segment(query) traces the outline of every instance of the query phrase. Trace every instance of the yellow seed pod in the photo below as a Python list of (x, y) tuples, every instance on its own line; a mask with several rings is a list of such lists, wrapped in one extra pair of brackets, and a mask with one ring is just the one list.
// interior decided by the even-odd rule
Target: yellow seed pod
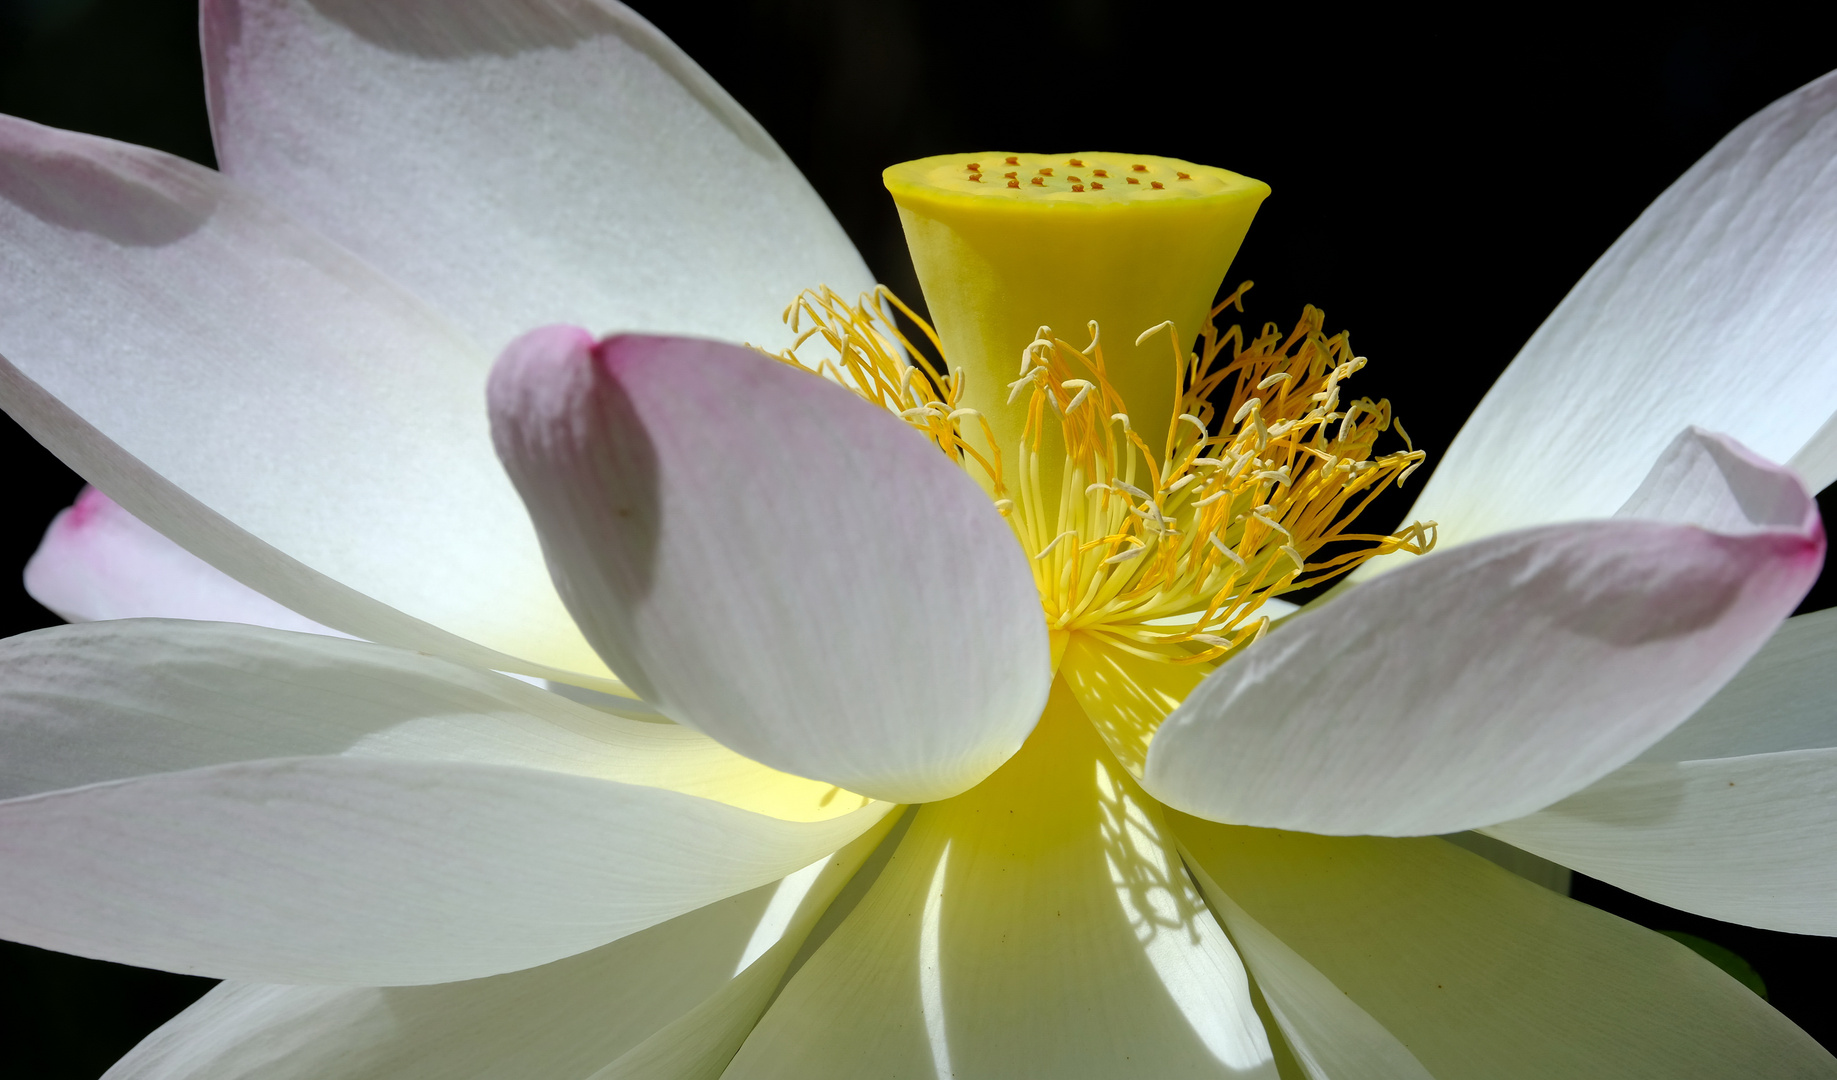
[(1130, 405), (1132, 426), (1158, 440), (1174, 417), (1174, 352), (1165, 334), (1135, 346), (1135, 336), (1168, 320), (1175, 323), (1183, 355), (1197, 333), (1261, 202), (1269, 193), (1268, 185), (1232, 172), (1169, 158), (1094, 152), (1056, 155), (988, 153), (931, 157), (889, 167), (882, 177), (896, 203), (923, 292), (950, 363), (967, 375), (961, 404), (985, 415), (1000, 446), (1012, 454), (1024, 428), (1027, 395), (1009, 405), (1009, 384), (1022, 374), (1022, 355), (1042, 324), (1081, 348), (1088, 342), (1088, 322), (1100, 324), (1110, 382)]

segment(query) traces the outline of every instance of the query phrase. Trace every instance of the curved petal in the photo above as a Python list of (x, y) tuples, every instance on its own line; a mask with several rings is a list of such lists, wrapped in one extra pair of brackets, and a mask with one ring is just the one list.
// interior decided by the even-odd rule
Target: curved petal
[(95, 785), (0, 802), (0, 936), (36, 946), (142, 966), (253, 981), (393, 985), (445, 982), (522, 969), (581, 952), (732, 894), (772, 881), (837, 849), (884, 815), (884, 804), (822, 822), (789, 822), (662, 789), (514, 766), (323, 756), (246, 762)]
[(1486, 833), (1663, 904), (1727, 921), (1801, 934), (1837, 935), (1837, 749), (1827, 748), (1718, 759), (1628, 765), (1584, 790), (1537, 813), (1485, 829)]
[(555, 597), (532, 530), (491, 451), (480, 395), (490, 360), (424, 306), (354, 257), (203, 168), (154, 152), (0, 116), (0, 404), (40, 441), (139, 518), (218, 568), (308, 618), (357, 636), (459, 657), (484, 666), (614, 685)]
[(1291, 1050), (1313, 1080), (1435, 1080), (1408, 1048), (1320, 971), (1242, 910), (1212, 879), (1201, 864), (1187, 852), (1185, 861), (1209, 904), (1229, 927), (1233, 942), (1254, 974), (1271, 1014)]
[(336, 635), (335, 631), (293, 612), (222, 573), (128, 513), (95, 487), (86, 486), (71, 507), (58, 513), (24, 570), (25, 590), (42, 605), (71, 622), (151, 617), (236, 622), (296, 631)]
[(13, 798), (145, 775), (278, 757), (337, 755), (518, 766), (662, 788), (711, 799), (786, 820), (819, 821), (863, 808), (868, 800), (760, 765), (687, 728), (612, 715), (500, 675), (384, 646), (228, 624), (156, 620), (125, 620), (47, 629), (0, 641), (0, 798)]
[(1113, 761), (1062, 683), (1027, 746), (987, 782), (952, 800), (921, 806), (894, 855), (866, 895), (788, 984), (724, 1074), (728, 1080), (823, 1076), (1268, 1077), (1277, 1075), (1241, 964), (1179, 865), (1158, 808)]
[(1586, 274), (1532, 338), (1468, 420), (1409, 516), (1440, 521), (1443, 543), (1461, 543), (1508, 529), (1609, 514), (1636, 488), (1643, 468), (1686, 423), (1730, 433), (1767, 458), (1793, 462), (1814, 492), (1837, 478), (1837, 442), (1826, 437), (1806, 458), (1795, 457), (1837, 411), (1837, 256), (1837, 76), (1834, 72), (1781, 99), (1739, 126), (1659, 197)]
[[(224, 983), (147, 1038), (108, 1073), (109, 1080), (441, 1080), (459, 1076), (584, 1077), (730, 998), (752, 1003), (760, 982), (768, 995), (815, 921), (885, 832), (886, 820), (828, 860), (796, 875), (806, 887), (791, 899), (795, 916), (775, 927), (766, 927), (792, 879), (716, 902), (606, 945), (536, 968), (476, 980), (415, 987), (313, 987)], [(776, 933), (771, 950), (750, 964), (745, 955), (763, 930)], [(760, 999), (730, 1045), (729, 1057), (767, 1002)]]
[(894, 801), (917, 802), (948, 796), (981, 780), (1017, 750), (1036, 720), (1051, 679), (1047, 632), (1023, 554), (981, 490), (936, 447), (889, 413), (807, 372), (734, 346), (690, 339), (619, 336), (597, 344), (583, 331), (557, 327), (530, 333), (507, 350), (490, 380), (491, 414), (500, 453), (537, 523), (559, 590), (600, 653), (667, 714), (766, 764)]
[(1837, 935), (1837, 715), (1832, 695), (1837, 685), (1837, 609), (1791, 618), (1729, 684), (1679, 728), (1628, 765), (1569, 798), (1530, 816), (1491, 827), (1486, 832), (1664, 904), (1725, 920), (1798, 933)]
[(1821, 568), (1824, 540), (1815, 505), (1790, 474), (1714, 437), (1687, 431), (1652, 472), (1682, 485), (1665, 498), (1642, 497), (1633, 508), (1663, 517), (1692, 517), (1724, 530), (1660, 520), (1595, 522), (1521, 530), (1427, 556), (1275, 631), (1207, 679), (1163, 724), (1150, 748), (1144, 784), (1158, 799), (1211, 820), (1331, 834), (1412, 835), (1455, 832), (1524, 815), (1572, 793), (1633, 758), (1685, 719), (1748, 660), (1809, 588)]
[(146, 1039), (109, 1072), (110, 1080), (369, 1080), (443, 1080), (455, 1076), (585, 1077), (717, 992), (733, 978), (733, 965), (776, 887), (768, 885), (682, 915), (595, 949), (528, 970), (466, 981), (403, 987), (295, 986), (225, 982)]
[(610, 715), (501, 676), (366, 643), (229, 624), (135, 620), (64, 626), (9, 639), (0, 649), (7, 752), (0, 815), (0, 934), (29, 943), (124, 962), (259, 981), (403, 984), (469, 978), (548, 963), (778, 877), (827, 854), (877, 822), (889, 808), (751, 764), (692, 731)]
[(1837, 608), (1789, 618), (1746, 665), (1717, 694), (1683, 724), (1640, 756), (1641, 762), (1669, 762), (1737, 757), (1793, 750), (1837, 747)]
[[(1217, 908), (1273, 1007), (1296, 1012), (1309, 1000), (1289, 989), (1317, 974), (1378, 1024), (1438, 1080), (1685, 1080), (1733, 1077), (1829, 1077), (1837, 1075), (1837, 1060), (1763, 1000), (1676, 941), (1544, 889), (1438, 839), (1335, 838), (1220, 825), (1171, 813), (1168, 822), (1203, 885), (1230, 900)], [(1322, 1023), (1303, 1035), (1320, 1056), (1355, 1055), (1374, 1041), (1371, 1028), (1356, 1023), (1335, 1031)], [(1283, 949), (1262, 948), (1265, 937), (1277, 938)]]
[(848, 294), (871, 287), (873, 280), (834, 218), (768, 134), (686, 55), (623, 4), (593, 0), (411, 0), (380, 7), (365, 0), (212, 0), (203, 7), (203, 42), (215, 143), (225, 172), (337, 240), (430, 302), (493, 351), (529, 327), (564, 321), (606, 329), (677, 333), (767, 344), (790, 344), (780, 315), (798, 290), (825, 282)]

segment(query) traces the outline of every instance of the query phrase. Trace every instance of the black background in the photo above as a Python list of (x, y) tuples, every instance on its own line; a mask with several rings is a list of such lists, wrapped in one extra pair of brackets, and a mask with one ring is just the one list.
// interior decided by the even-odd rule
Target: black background
[[(1730, 128), (1770, 101), (1837, 65), (1837, 44), (1812, 24), (1812, 4), (1679, 4), (1645, 10), (1604, 5), (1472, 7), (1467, 15), (1430, 17), (1376, 4), (1353, 16), (1323, 8), (1113, 0), (929, 2), (914, 0), (738, 0), (731, 3), (635, 4), (715, 76), (771, 131), (827, 200), (881, 279), (919, 300), (879, 170), (894, 161), (953, 151), (1113, 149), (1182, 157), (1258, 176), (1274, 187), (1230, 277), (1255, 279), (1247, 321), (1292, 320), (1303, 302), (1316, 302), (1372, 361), (1359, 390), (1388, 396), (1433, 462), (1482, 393), (1568, 287), (1658, 193)], [(212, 161), (197, 52), (195, 7), (187, 0), (0, 0), (0, 111)], [(0, 1075), (94, 1078), (138, 1039), (209, 986), (208, 982), (0, 944)], [(1691, 932), (1741, 952), (1769, 983), (1774, 1003), (1829, 1047), (1837, 1042), (1824, 985), (1837, 951), (1831, 941), (1714, 924), (1578, 878), (1575, 896), (1652, 927)], [(80, 482), (9, 424), (0, 434), (6, 501), (0, 568), (21, 567), (53, 513), (71, 500)], [(0, 576), (0, 634), (57, 621), (23, 594), (11, 569)], [(1807, 606), (1829, 606), (1827, 579)]]

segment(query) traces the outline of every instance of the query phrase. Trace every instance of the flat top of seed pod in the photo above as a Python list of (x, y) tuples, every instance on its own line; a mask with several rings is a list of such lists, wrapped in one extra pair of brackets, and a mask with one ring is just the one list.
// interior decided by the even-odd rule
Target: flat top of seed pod
[(1264, 183), (1227, 170), (1164, 157), (1099, 152), (1044, 154), (988, 152), (934, 156), (894, 165), (883, 171), (883, 181), (897, 201), (907, 199), (952, 203), (967, 209), (972, 205), (1017, 208), (1023, 205), (1113, 207), (1129, 204), (1191, 204), (1196, 201), (1251, 198), (1260, 201), (1270, 190)]

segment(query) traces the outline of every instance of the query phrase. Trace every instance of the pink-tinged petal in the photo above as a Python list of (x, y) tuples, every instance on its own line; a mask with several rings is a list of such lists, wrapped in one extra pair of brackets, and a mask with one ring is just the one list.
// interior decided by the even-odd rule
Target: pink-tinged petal
[(788, 345), (781, 313), (798, 290), (825, 282), (848, 295), (870, 287), (873, 279), (834, 218), (770, 136), (691, 59), (630, 8), (602, 0), (446, 0), (380, 5), (343, 0), (212, 0), (203, 7), (204, 56), (217, 152), (226, 173), (340, 242), (429, 301), (491, 351), (530, 327), (566, 320), (604, 330), (639, 330)]
[(566, 615), (550, 584), (533, 530), (493, 454), (480, 394), (491, 359), (417, 300), (355, 257), (206, 169), (156, 152), (0, 116), (0, 403), (31, 433), (136, 517), (234, 578), (308, 618), (356, 636), (459, 657), (483, 666), (606, 683), (609, 676)]
[(1837, 476), (1837, 215), (1837, 74), (1833, 72), (1776, 101), (1734, 130), (1660, 196), (1577, 283), (1479, 405), (1429, 481), (1411, 516), (1440, 522), (1444, 544), (1464, 542), (1508, 529), (1608, 515), (1639, 485), (1643, 469), (1682, 427), (1693, 424), (1728, 433), (1770, 460), (1790, 462), (1816, 492)]
[(1166, 720), (1150, 747), (1144, 786), (1172, 806), (1211, 820), (1330, 834), (1414, 835), (1454, 832), (1518, 817), (1569, 795), (1630, 760), (1682, 722), (1755, 653), (1808, 589), (1820, 570), (1825, 540), (1813, 501), (1791, 474), (1718, 437), (1686, 431), (1652, 471), (1686, 493), (1635, 499), (1633, 505), (1671, 520), (1614, 520), (1516, 531), (1424, 557), (1280, 628), (1210, 677)]
[(964, 472), (896, 417), (821, 379), (740, 347), (692, 339), (622, 336), (596, 343), (584, 331), (559, 327), (531, 332), (508, 349), (493, 373), (488, 394), (499, 451), (536, 521), (559, 590), (588, 638), (642, 695), (677, 719), (768, 765), (895, 801), (928, 801), (961, 791), (987, 776), (1017, 749), (1038, 718), (1051, 679), (1047, 633), (1023, 554), (985, 495)]
[(140, 521), (94, 487), (85, 487), (71, 507), (57, 514), (24, 571), (26, 591), (42, 605), (71, 622), (151, 617), (234, 622), (320, 634), (339, 633), (289, 610), (222, 573)]

